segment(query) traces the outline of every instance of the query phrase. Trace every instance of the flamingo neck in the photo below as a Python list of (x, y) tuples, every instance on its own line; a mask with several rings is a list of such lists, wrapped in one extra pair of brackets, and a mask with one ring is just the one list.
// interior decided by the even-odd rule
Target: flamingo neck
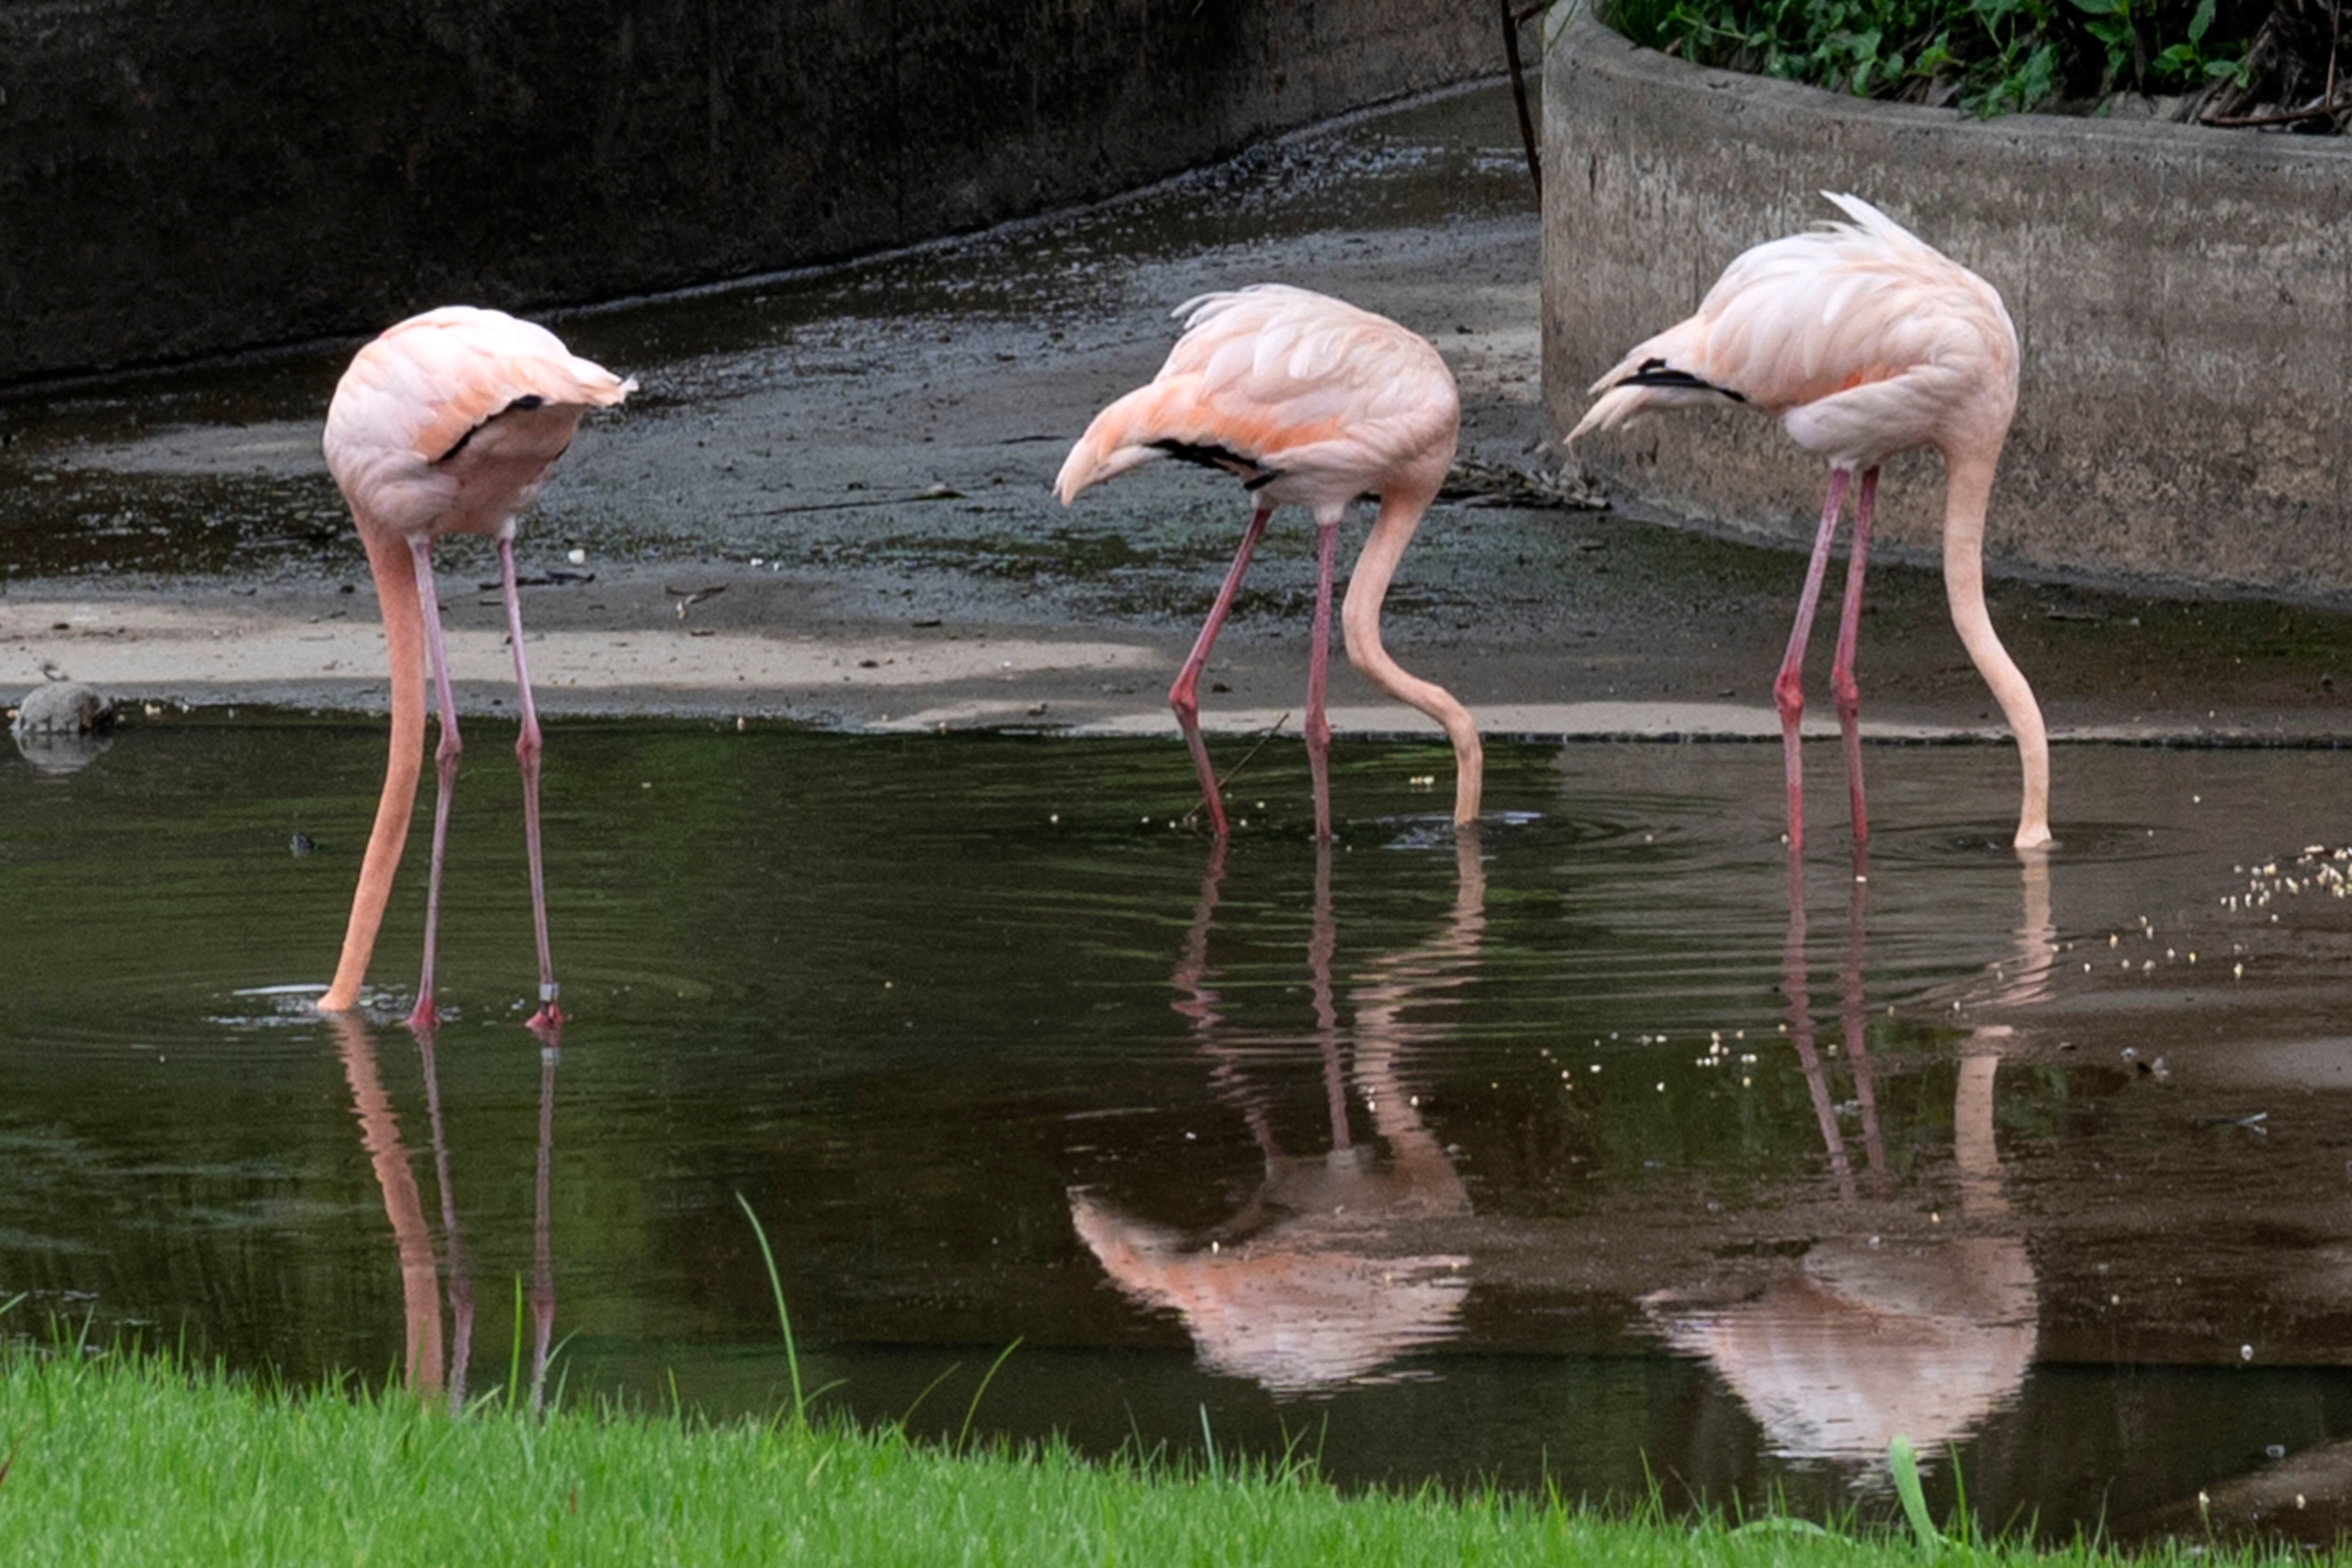
[(365, 531), (362, 535), (383, 617), (389, 667), (392, 720), (385, 779), (352, 903), (341, 958), (332, 984), (318, 1005), (322, 1011), (345, 1011), (356, 1004), (404, 847), (421, 769), (425, 728), (424, 626), (414, 559), (407, 542), (396, 533)]
[(2026, 848), (2049, 842), (2048, 810), (2049, 772), (2047, 736), (2042, 714), (2027, 679), (2010, 658), (1993, 627), (1985, 602), (1982, 563), (1983, 534), (1998, 451), (1947, 450), (1948, 488), (1944, 539), (1944, 578), (1952, 620), (1970, 658), (1999, 703), (2016, 740), (2022, 775), (2022, 790), (2016, 847)]
[(1350, 662), (1385, 692), (1432, 718), (1444, 730), (1454, 750), (1457, 766), (1454, 821), (1462, 825), (1476, 821), (1483, 787), (1483, 753), (1476, 728), (1467, 710), (1442, 687), (1407, 673), (1386, 653), (1381, 639), (1379, 613), (1402, 555), (1434, 494), (1395, 488), (1384, 492), (1370, 534), (1351, 574), (1341, 610), (1345, 641)]

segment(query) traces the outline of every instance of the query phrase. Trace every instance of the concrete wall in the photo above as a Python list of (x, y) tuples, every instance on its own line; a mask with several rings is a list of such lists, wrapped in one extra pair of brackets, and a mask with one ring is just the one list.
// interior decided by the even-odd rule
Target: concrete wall
[(371, 329), (416, 308), (457, 299), (522, 309), (637, 292), (840, 258), (1099, 195), (1233, 153), (1254, 139), (1374, 101), (1497, 69), (1501, 40), (1486, 0), (587, 0), (554, 6), (508, 0), (18, 0), (0, 5), (0, 381)]
[[(2023, 115), (1988, 121), (1695, 68), (1643, 49), (1580, 17), (1548, 39), (1545, 82), (1544, 384), (1549, 425), (1561, 434), (1587, 405), (1586, 387), (1637, 340), (1690, 313), (1725, 264), (1746, 247), (1837, 215), (1815, 193), (1849, 190), (1872, 200), (2001, 290), (2023, 341), (2021, 401), (1993, 499), (1987, 554), (2017, 566), (2330, 596), (2352, 594), (2352, 142), (2164, 124)], [(1745, 530), (1810, 540), (1826, 473), (1766, 419), (1729, 410), (1683, 416), (1580, 443), (1577, 455), (1600, 475), (1647, 501)], [(1934, 458), (1890, 463), (1883, 492), (1889, 541), (1930, 549), (1938, 537), (1942, 476)]]

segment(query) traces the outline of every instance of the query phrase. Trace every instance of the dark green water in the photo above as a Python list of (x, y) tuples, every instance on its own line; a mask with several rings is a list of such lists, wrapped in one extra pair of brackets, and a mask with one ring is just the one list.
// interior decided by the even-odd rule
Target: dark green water
[(434, 1072), (404, 1027), (423, 895), (412, 860), (376, 960), (374, 1014), (338, 1029), (302, 1005), (331, 969), (382, 762), (374, 725), (204, 715), (137, 723), (79, 773), (0, 766), (0, 1293), (16, 1333), (84, 1317), (302, 1379), (354, 1369), (501, 1388), (539, 1318), (554, 1343), (549, 1386), (730, 1412), (775, 1408), (787, 1375), (746, 1199), (773, 1238), (809, 1380), (858, 1415), (953, 1433), (1000, 1351), (975, 1426), (1087, 1446), (1273, 1451), (1300, 1434), (1344, 1481), (1557, 1480), (1569, 1493), (1683, 1495), (1824, 1509), (1878, 1498), (1885, 1430), (1958, 1445), (1969, 1494), (1990, 1518), (2124, 1524), (2352, 1429), (2343, 1258), (2352, 1254), (2348, 919), (2326, 881), (2248, 912), (2222, 901), (2341, 821), (2343, 760), (2314, 752), (2061, 751), (2057, 853), (2026, 864), (2003, 847), (2014, 763), (1994, 748), (1874, 750), (1877, 841), (1864, 885), (1850, 879), (1832, 750), (1821, 749), (1807, 908), (1793, 922), (1777, 832), (1777, 746), (1500, 746), (1475, 847), (1443, 824), (1442, 752), (1345, 745), (1334, 785), (1345, 841), (1318, 857), (1295, 749), (1253, 764), (1245, 830), (1223, 853), (1181, 827), (1191, 773), (1176, 746), (1004, 738), (855, 739), (673, 724), (563, 722), (550, 734), (548, 836), (557, 965), (574, 1019), (551, 1058), (520, 1026), (533, 980), (516, 786), (496, 727), (478, 724), (457, 805)]

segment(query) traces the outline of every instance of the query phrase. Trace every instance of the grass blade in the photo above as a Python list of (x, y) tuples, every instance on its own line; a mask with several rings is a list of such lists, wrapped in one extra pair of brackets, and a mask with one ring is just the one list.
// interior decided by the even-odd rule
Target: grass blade
[(1906, 1436), (1896, 1435), (1889, 1443), (1888, 1464), (1899, 1499), (1916, 1538), (1924, 1551), (1935, 1552), (1947, 1542), (1933, 1522), (1926, 1503), (1915, 1453)]
[(515, 1408), (520, 1382), (522, 1328), (524, 1309), (522, 1279), (519, 1273), (514, 1276), (513, 1307), (513, 1328), (510, 1352), (509, 1371), (505, 1392), (505, 1405), (510, 1415)]
[(955, 1447), (959, 1452), (963, 1448), (971, 1425), (982, 1399), (997, 1372), (1022, 1342), (1017, 1336), (998, 1354), (983, 1375), (968, 1405)]
[(738, 1191), (736, 1198), (751, 1224), (762, 1256), (777, 1312), (787, 1357), (788, 1371), (793, 1393), (793, 1426), (805, 1430), (807, 1424), (807, 1406), (795, 1343), (774, 1255), (764, 1229), (746, 1198)]

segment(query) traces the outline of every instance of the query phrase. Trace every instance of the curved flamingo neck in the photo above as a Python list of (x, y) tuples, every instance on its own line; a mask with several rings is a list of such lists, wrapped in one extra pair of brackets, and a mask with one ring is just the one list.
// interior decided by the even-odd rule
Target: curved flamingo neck
[(389, 666), (392, 720), (385, 779), (354, 896), (341, 958), (332, 984), (318, 1004), (321, 1011), (344, 1011), (356, 1003), (403, 851), (421, 769), (425, 716), (424, 688), (424, 626), (414, 559), (407, 542), (396, 533), (362, 531), (380, 604)]
[(1434, 495), (1392, 489), (1383, 494), (1371, 531), (1351, 573), (1341, 612), (1347, 652), (1356, 668), (1392, 697), (1428, 715), (1443, 727), (1454, 747), (1457, 764), (1455, 823), (1465, 824), (1476, 821), (1483, 788), (1483, 752), (1476, 728), (1467, 710), (1443, 688), (1405, 672), (1386, 652), (1380, 637), (1380, 613), (1387, 591), (1404, 550)]
[(1998, 451), (1946, 450), (1948, 484), (1944, 542), (1944, 578), (1952, 620), (1970, 658), (1993, 693), (2016, 739), (2022, 775), (2022, 795), (2015, 847), (2026, 849), (2051, 840), (2048, 820), (2049, 766), (2047, 737), (2042, 717), (2027, 679), (2010, 658), (1993, 627), (1985, 602), (1982, 563), (1983, 534)]

